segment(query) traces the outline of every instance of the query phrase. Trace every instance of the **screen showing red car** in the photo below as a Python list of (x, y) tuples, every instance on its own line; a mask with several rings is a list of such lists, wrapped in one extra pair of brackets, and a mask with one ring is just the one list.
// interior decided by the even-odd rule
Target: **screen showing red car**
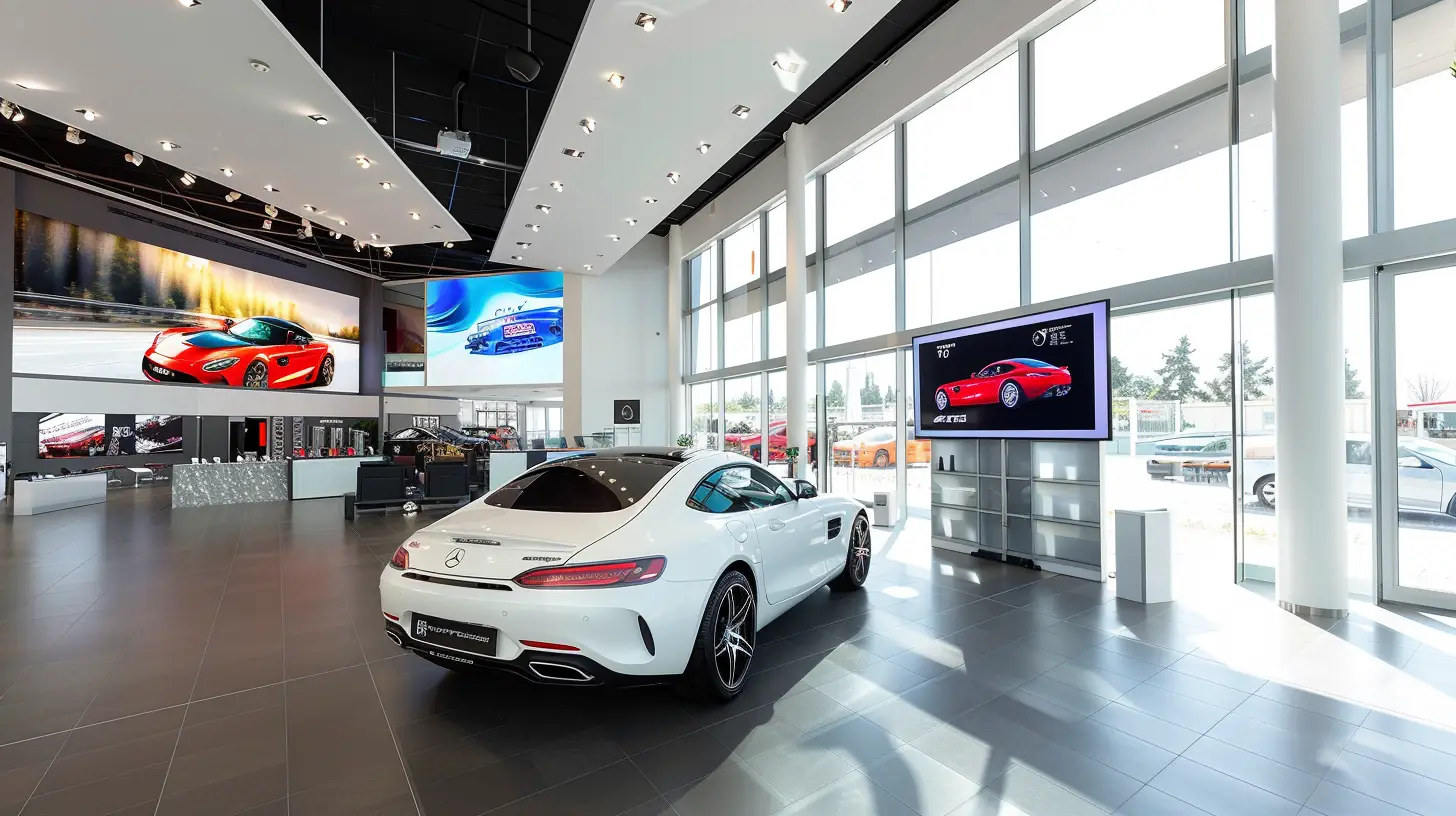
[(914, 369), (916, 401), (915, 433), (923, 437), (1035, 438), (1109, 440), (1111, 427), (1108, 343), (1108, 302), (1099, 302), (914, 338)]

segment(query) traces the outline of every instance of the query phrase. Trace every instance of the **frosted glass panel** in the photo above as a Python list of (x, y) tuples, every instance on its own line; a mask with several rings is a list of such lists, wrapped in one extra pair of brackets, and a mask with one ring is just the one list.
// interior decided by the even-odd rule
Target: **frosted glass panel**
[(963, 510), (935, 507), (932, 511), (933, 534), (940, 537), (954, 539), (976, 544), (979, 540), (979, 514), (971, 510)]
[(1028, 480), (1008, 479), (1006, 483), (1006, 512), (1021, 515), (1032, 515), (1033, 483)]
[(1006, 448), (1006, 461), (1007, 475), (1013, 477), (1032, 477), (1032, 471), (1031, 442), (1027, 440), (1009, 440), (1005, 442)]
[(997, 478), (982, 477), (979, 481), (980, 489), (980, 502), (983, 510), (1001, 512), (1003, 508), (1003, 496), (1001, 480)]
[(1100, 522), (1100, 502), (1099, 489), (1094, 486), (1039, 482), (1035, 484), (1034, 502), (1034, 515), (1045, 517), (1091, 522)]
[(1023, 518), (1009, 517), (1006, 520), (1006, 548), (1008, 552), (1029, 555), (1033, 554), (1034, 540), (1032, 529), (1032, 520)]
[(1032, 447), (1032, 465), (1035, 478), (1077, 481), (1097, 481), (1099, 477), (1099, 443), (1077, 442), (1033, 442)]
[(992, 514), (981, 513), (981, 539), (980, 544), (983, 549), (998, 550), (1004, 549), (1005, 539), (1001, 516)]
[(1037, 520), (1034, 524), (1034, 553), (1038, 555), (1092, 565), (1101, 565), (1101, 531), (1097, 528)]
[(942, 477), (934, 480), (932, 484), (932, 501), (937, 504), (974, 508), (978, 506), (978, 477), (946, 474)]
[(994, 440), (986, 440), (980, 446), (980, 473), (984, 475), (1000, 475), (1002, 471), (1002, 442)]

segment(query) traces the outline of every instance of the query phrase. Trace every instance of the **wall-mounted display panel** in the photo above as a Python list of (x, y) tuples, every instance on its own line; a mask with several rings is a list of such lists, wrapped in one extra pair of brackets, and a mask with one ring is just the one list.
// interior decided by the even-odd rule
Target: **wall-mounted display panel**
[(921, 437), (966, 437), (1107, 440), (1111, 436), (1108, 328), (1109, 302), (1097, 302), (919, 337), (914, 339), (915, 433)]
[(243, 269), (21, 211), (16, 218), (14, 373), (274, 389), (310, 388), (351, 393), (359, 389), (359, 298)]
[(504, 275), (431, 281), (427, 288), (427, 379), (430, 386), (555, 384), (563, 381), (564, 277), (562, 272), (533, 272)]
[(384, 308), (384, 323), (386, 338), (386, 354), (383, 381), (384, 387), (399, 387), (422, 386), (426, 384), (425, 369), (426, 365), (425, 342), (426, 334), (424, 309), (398, 305), (389, 305)]

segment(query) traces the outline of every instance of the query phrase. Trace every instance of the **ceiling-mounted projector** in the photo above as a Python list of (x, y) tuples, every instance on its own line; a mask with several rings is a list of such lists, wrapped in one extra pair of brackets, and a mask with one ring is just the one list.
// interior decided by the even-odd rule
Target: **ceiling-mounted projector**
[(469, 133), (465, 131), (441, 130), (437, 137), (437, 151), (443, 155), (458, 159), (464, 159), (470, 155), (472, 143)]

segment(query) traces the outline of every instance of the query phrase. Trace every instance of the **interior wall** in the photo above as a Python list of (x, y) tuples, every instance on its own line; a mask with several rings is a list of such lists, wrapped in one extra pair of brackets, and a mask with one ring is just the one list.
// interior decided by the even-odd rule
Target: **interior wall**
[[(13, 229), (0, 229), (0, 338), (13, 338), (13, 297), (15, 249)], [(8, 340), (0, 352), (0, 416), (5, 418), (0, 424), (0, 444), (10, 444), (12, 431), (10, 419), (13, 411), (11, 388), (13, 361), (12, 343)], [(15, 212), (15, 172), (0, 166), (0, 215)], [(1, 477), (6, 468), (0, 468)]]
[(310, 391), (280, 391), (191, 386), (112, 380), (79, 380), (60, 377), (15, 376), (10, 389), (14, 411), (92, 413), (97, 412), (218, 416), (380, 416), (380, 397)]
[[(580, 316), (574, 332), (581, 338), (579, 376), (566, 378), (563, 415), (568, 438), (580, 433), (590, 434), (614, 425), (613, 400), (632, 399), (641, 400), (642, 442), (647, 445), (669, 445), (669, 427), (667, 359), (667, 239), (648, 235), (605, 274), (598, 276), (573, 276), (580, 280)], [(573, 430), (570, 421), (573, 410), (580, 416), (580, 430)]]

